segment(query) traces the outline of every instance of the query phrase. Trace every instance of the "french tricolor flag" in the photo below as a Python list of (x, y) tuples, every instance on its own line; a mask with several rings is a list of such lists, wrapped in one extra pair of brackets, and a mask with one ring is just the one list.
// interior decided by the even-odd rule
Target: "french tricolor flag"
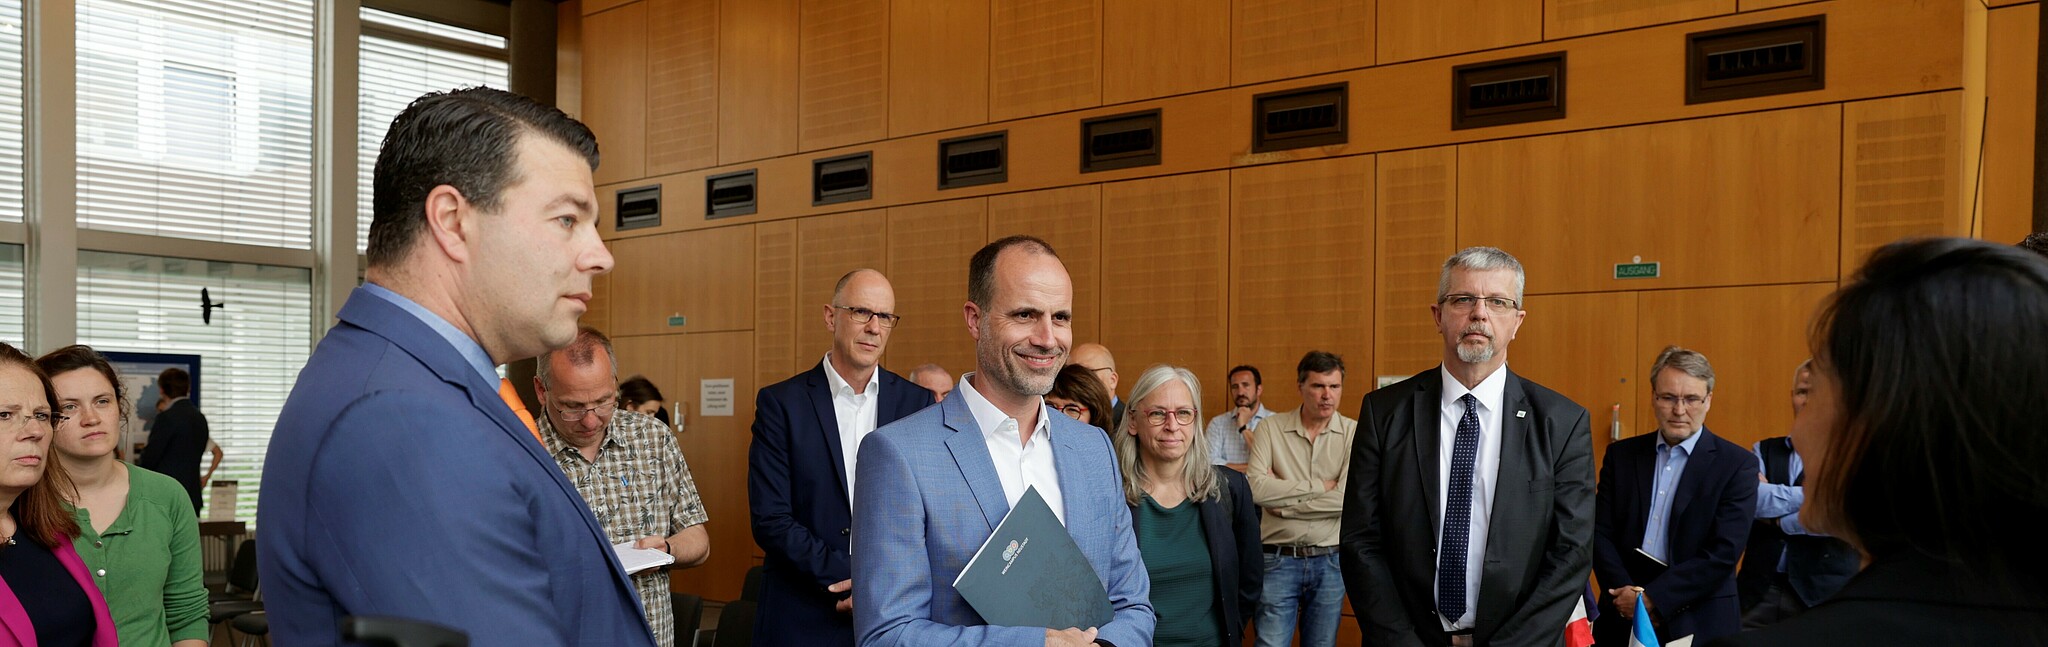
[(1586, 604), (1583, 595), (1577, 602), (1569, 621), (1565, 628), (1565, 641), (1566, 647), (1592, 647), (1594, 641)]

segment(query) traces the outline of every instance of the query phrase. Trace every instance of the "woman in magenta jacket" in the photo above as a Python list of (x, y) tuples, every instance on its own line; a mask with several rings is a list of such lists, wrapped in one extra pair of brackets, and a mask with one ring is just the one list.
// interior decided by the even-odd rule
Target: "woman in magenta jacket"
[(25, 355), (12, 346), (0, 342), (0, 647), (111, 647), (117, 644), (115, 629), (103, 597), (71, 543), (78, 529), (60, 494), (70, 486), (57, 455), (50, 449), (55, 420), (53, 412), (54, 393), (48, 377)]

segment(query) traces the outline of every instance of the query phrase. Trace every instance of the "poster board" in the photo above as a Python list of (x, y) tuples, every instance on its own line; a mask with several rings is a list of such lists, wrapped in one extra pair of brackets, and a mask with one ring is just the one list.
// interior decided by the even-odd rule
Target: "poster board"
[(147, 441), (149, 430), (155, 419), (160, 392), (156, 384), (159, 374), (169, 367), (183, 368), (191, 377), (190, 399), (195, 405), (203, 406), (203, 374), (201, 368), (202, 356), (191, 354), (180, 354), (101, 351), (116, 372), (129, 399), (131, 409), (123, 419), (122, 441), (119, 447), (124, 460), (133, 463), (139, 456), (138, 447)]

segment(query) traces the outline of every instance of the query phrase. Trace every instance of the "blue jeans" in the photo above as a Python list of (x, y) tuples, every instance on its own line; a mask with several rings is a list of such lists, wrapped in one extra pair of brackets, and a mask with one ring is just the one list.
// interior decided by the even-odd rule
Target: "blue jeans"
[(1338, 554), (1332, 554), (1308, 558), (1285, 557), (1269, 554), (1264, 555), (1264, 589), (1255, 625), (1258, 647), (1288, 647), (1295, 632), (1298, 616), (1300, 623), (1300, 647), (1334, 647), (1345, 592), (1339, 568)]

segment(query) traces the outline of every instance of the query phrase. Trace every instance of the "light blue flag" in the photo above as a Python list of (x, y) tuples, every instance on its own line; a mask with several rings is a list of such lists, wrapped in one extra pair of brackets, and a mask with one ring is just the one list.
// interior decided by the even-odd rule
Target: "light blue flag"
[(1662, 647), (1650, 619), (1643, 597), (1639, 594), (1636, 599), (1633, 624), (1629, 643), (1630, 647)]

